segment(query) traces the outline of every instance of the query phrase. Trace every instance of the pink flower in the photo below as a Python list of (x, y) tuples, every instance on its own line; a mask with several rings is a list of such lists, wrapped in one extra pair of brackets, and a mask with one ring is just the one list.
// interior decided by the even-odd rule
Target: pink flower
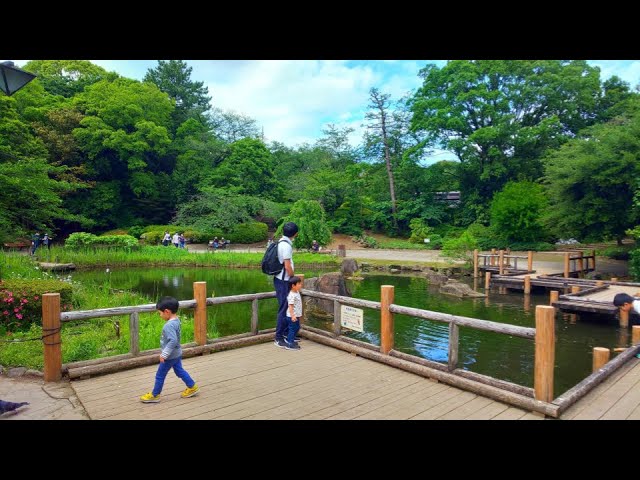
[(21, 310), (17, 308), (14, 308), (14, 312), (17, 313)]
[(5, 315), (9, 315), (9, 313), (6, 309), (3, 313)]
[(39, 298), (39, 297), (37, 294), (35, 297), (34, 295), (34, 300), (36, 300), (36, 302)]
[(26, 298), (22, 298), (21, 301), (21, 303), (25, 304), (29, 302), (28, 301)]
[(23, 318), (23, 315), (21, 314), (16, 314), (16, 318), (21, 319)]

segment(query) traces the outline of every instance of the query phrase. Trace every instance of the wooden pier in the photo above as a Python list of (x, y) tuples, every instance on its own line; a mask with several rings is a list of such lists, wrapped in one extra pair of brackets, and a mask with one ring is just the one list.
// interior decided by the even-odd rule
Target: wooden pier
[[(496, 254), (495, 249), (489, 254), (481, 254), (474, 250), (474, 276), (478, 277), (480, 271), (485, 271), (485, 287), (496, 286), (523, 291), (526, 295), (537, 289), (547, 289), (557, 293), (552, 296), (551, 305), (565, 312), (578, 313), (593, 313), (616, 316), (619, 309), (613, 305), (614, 296), (619, 293), (627, 293), (633, 296), (640, 295), (640, 283), (626, 282), (618, 282), (615, 278), (610, 281), (583, 279), (587, 273), (596, 270), (595, 249), (588, 256), (583, 252), (564, 252), (563, 272), (539, 272), (533, 269), (533, 252), (529, 251), (527, 256), (515, 256), (501, 250)], [(527, 270), (517, 269), (517, 259), (527, 259)], [(620, 325), (628, 325), (628, 315), (623, 314), (620, 319)]]

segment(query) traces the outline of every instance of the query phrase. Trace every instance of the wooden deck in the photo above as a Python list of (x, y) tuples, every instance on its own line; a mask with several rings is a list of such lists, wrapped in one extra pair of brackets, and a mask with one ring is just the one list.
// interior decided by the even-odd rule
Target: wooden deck
[(640, 360), (634, 358), (623, 366), (609, 378), (568, 409), (560, 416), (560, 420), (640, 420)]
[(156, 365), (72, 382), (75, 392), (92, 419), (400, 419), (510, 419), (543, 419), (539, 415), (336, 349), (303, 339), (300, 351), (290, 351), (275, 347), (272, 342), (186, 359), (182, 363), (200, 387), (200, 392), (192, 398), (182, 399), (179, 394), (186, 386), (171, 372), (167, 377), (159, 404), (142, 404), (137, 397), (152, 389)]

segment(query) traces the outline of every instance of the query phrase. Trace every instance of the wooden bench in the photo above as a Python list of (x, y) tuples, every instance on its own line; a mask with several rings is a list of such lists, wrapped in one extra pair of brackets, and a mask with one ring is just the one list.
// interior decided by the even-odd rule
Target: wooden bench
[(7, 249), (14, 249), (21, 250), (24, 248), (30, 248), (32, 243), (28, 242), (6, 242), (8, 243), (4, 243), (4, 248)]

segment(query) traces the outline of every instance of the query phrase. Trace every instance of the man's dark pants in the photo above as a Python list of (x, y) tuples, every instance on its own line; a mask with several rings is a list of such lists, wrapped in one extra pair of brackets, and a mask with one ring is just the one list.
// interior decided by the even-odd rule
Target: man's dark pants
[(288, 333), (288, 321), (286, 315), (286, 311), (288, 307), (287, 301), (287, 297), (289, 293), (289, 283), (278, 278), (274, 277), (274, 284), (278, 305), (277, 323), (276, 327), (275, 338), (276, 341), (283, 341), (286, 337)]

